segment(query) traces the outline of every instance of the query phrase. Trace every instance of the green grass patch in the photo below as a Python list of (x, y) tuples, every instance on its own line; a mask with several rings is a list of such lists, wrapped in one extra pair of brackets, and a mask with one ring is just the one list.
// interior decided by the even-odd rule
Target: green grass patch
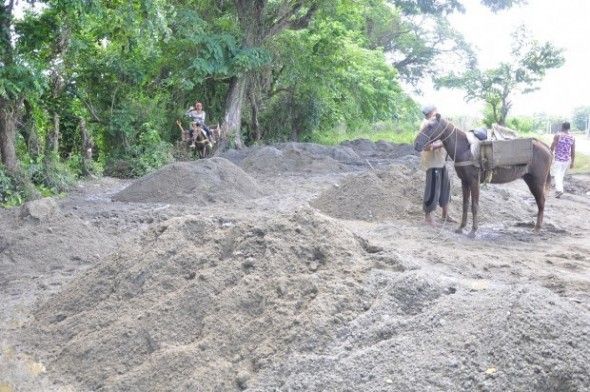
[(575, 161), (574, 163), (574, 167), (572, 171), (574, 173), (590, 173), (590, 155), (576, 153)]
[(311, 134), (308, 141), (321, 144), (330, 145), (335, 145), (347, 141), (359, 139), (367, 139), (376, 142), (381, 140), (399, 144), (413, 144), (417, 131), (417, 126), (409, 126), (406, 124), (398, 124), (391, 122), (379, 122), (370, 127), (366, 127), (356, 130), (343, 130), (317, 131)]

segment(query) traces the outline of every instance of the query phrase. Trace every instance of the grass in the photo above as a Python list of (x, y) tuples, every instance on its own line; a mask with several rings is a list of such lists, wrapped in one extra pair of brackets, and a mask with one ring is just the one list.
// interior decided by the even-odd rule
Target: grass
[(574, 173), (580, 174), (583, 173), (590, 173), (590, 155), (576, 153), (576, 159), (575, 157), (574, 167), (572, 171)]
[(335, 145), (346, 141), (358, 139), (367, 139), (375, 142), (382, 140), (398, 144), (412, 144), (415, 138), (417, 130), (406, 124), (396, 124), (392, 122), (381, 122), (369, 127), (364, 127), (361, 129), (353, 131), (340, 131), (336, 130), (315, 132), (311, 135), (310, 141), (316, 143), (328, 145)]

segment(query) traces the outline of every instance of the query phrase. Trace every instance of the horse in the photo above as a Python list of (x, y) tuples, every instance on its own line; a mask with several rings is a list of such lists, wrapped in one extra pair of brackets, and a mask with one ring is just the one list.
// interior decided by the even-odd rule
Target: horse
[[(461, 223), (456, 232), (461, 234), (466, 226), (469, 202), (471, 196), (472, 229), (469, 235), (473, 238), (478, 228), (478, 218), (480, 183), (484, 181), (483, 171), (479, 166), (471, 151), (470, 144), (465, 132), (457, 128), (451, 123), (442, 118), (440, 114), (436, 114), (433, 118), (425, 122), (415, 139), (414, 144), (415, 151), (423, 151), (424, 147), (437, 140), (441, 140), (447, 152), (454, 163), (456, 173), (461, 181), (463, 198)], [(532, 139), (532, 159), (528, 165), (499, 166), (495, 169), (490, 183), (508, 183), (520, 178), (524, 180), (535, 199), (538, 209), (536, 223), (534, 229), (537, 233), (542, 226), (545, 202), (545, 192), (550, 184), (550, 167), (552, 163), (552, 154), (548, 146), (537, 139)]]
[(212, 144), (205, 132), (204, 129), (195, 123), (191, 123), (191, 129), (189, 130), (183, 128), (179, 120), (177, 120), (177, 124), (181, 131), (181, 138), (182, 142), (187, 144), (190, 148), (194, 148), (199, 155), (200, 158), (204, 158), (208, 156), (212, 150)]

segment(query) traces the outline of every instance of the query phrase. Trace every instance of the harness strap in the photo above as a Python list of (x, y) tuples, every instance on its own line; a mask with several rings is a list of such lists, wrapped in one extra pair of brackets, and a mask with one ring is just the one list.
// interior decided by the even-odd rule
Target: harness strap
[(474, 166), (479, 168), (479, 162), (475, 161), (463, 161), (461, 162), (455, 162), (454, 165), (455, 167), (459, 167)]

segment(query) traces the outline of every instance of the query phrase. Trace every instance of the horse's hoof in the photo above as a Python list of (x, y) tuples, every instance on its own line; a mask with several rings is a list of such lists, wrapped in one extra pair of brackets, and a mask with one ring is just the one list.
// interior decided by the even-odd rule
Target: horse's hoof
[(464, 233), (463, 232), (463, 228), (457, 228), (455, 231), (455, 233), (460, 234)]
[(473, 230), (469, 232), (468, 237), (471, 238), (475, 238), (476, 236), (476, 231)]

